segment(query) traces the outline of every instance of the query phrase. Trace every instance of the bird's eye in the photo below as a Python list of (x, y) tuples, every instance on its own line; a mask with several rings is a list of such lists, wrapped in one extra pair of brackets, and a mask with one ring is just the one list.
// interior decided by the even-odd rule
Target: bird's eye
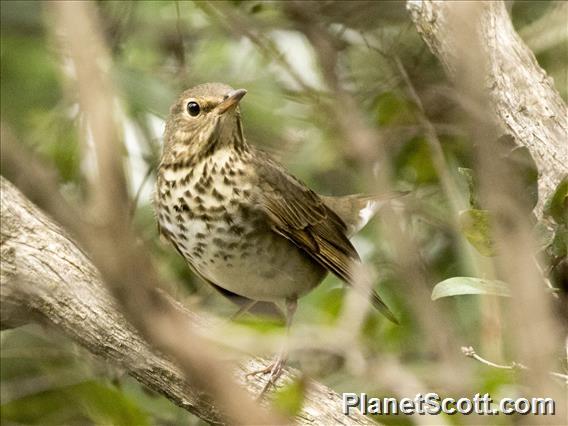
[(189, 115), (194, 117), (200, 114), (201, 109), (198, 103), (193, 101), (189, 101), (187, 105), (187, 110), (189, 114)]

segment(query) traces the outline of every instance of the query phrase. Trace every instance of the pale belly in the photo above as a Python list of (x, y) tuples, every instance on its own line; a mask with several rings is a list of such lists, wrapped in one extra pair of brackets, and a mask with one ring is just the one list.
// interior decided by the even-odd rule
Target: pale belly
[(171, 223), (162, 223), (161, 226), (168, 229), (173, 234), (172, 241), (188, 262), (198, 273), (215, 284), (227, 290), (254, 300), (267, 301), (276, 301), (291, 297), (298, 297), (308, 292), (322, 280), (325, 274), (324, 269), (302, 254), (300, 250), (286, 239), (270, 231), (264, 232), (255, 231), (243, 225), (244, 231), (240, 233), (232, 233), (223, 222), (217, 223), (208, 223), (198, 220), (191, 220), (186, 222), (183, 230)]
[[(320, 283), (325, 275), (325, 270), (305, 255), (289, 241), (267, 228), (259, 214), (246, 208), (242, 198), (253, 188), (245, 183), (240, 183), (236, 193), (233, 185), (224, 187), (222, 176), (216, 176), (213, 172), (211, 176), (216, 190), (216, 195), (208, 188), (198, 194), (195, 190), (195, 182), (189, 179), (182, 185), (169, 186), (166, 194), (163, 186), (158, 188), (157, 210), (160, 227), (194, 270), (213, 283), (236, 294), (258, 301), (277, 301), (290, 297), (299, 297)], [(171, 178), (179, 179), (185, 171), (179, 170), (171, 174)], [(193, 174), (199, 179), (201, 169), (197, 168)]]

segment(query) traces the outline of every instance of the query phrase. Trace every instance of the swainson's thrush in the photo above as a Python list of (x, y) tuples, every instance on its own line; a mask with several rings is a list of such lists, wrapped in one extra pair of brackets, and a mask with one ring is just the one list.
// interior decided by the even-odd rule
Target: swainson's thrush
[[(226, 296), (245, 307), (268, 308), (279, 302), (286, 301), (288, 325), (295, 310), (297, 298), (307, 293), (321, 282), (329, 270), (349, 285), (353, 283), (353, 266), (361, 260), (348, 238), (363, 227), (381, 203), (374, 197), (353, 195), (340, 197), (320, 196), (290, 174), (271, 157), (246, 142), (238, 105), (247, 91), (218, 83), (206, 83), (184, 91), (171, 108), (164, 136), (164, 147), (158, 173), (155, 205), (161, 234), (171, 242), (196, 274)], [(393, 322), (396, 318), (374, 290), (371, 295), (372, 304)]]

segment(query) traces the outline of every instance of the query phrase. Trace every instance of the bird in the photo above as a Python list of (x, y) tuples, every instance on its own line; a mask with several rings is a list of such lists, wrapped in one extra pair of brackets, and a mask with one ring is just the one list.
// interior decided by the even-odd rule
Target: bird
[[(184, 91), (171, 107), (165, 126), (163, 147), (157, 175), (154, 205), (160, 234), (174, 246), (197, 276), (245, 310), (261, 312), (278, 311), (284, 306), (286, 325), (289, 330), (299, 298), (320, 284), (329, 271), (348, 285), (354, 285), (354, 267), (362, 261), (349, 238), (363, 227), (382, 205), (398, 194), (331, 196), (318, 195), (268, 154), (247, 141), (239, 106), (247, 90), (234, 88), (222, 83), (204, 83)], [(394, 314), (375, 291), (371, 290), (369, 295), (372, 305), (391, 321), (398, 324)], [(277, 379), (286, 360), (284, 350), (263, 373), (271, 373), (267, 386)]]

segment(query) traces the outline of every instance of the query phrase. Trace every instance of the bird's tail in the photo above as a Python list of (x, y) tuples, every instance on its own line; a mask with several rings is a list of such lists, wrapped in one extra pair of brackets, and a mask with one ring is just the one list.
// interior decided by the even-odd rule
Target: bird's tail
[(389, 320), (395, 324), (399, 325), (399, 321), (390, 309), (381, 298), (376, 291), (373, 290), (371, 293), (371, 302), (374, 307), (383, 315)]
[(385, 194), (373, 195), (356, 194), (344, 196), (321, 196), (328, 207), (332, 209), (343, 221), (347, 226), (347, 232), (349, 237), (361, 230), (376, 213), (383, 206), (387, 203), (402, 197), (409, 192), (394, 191)]

